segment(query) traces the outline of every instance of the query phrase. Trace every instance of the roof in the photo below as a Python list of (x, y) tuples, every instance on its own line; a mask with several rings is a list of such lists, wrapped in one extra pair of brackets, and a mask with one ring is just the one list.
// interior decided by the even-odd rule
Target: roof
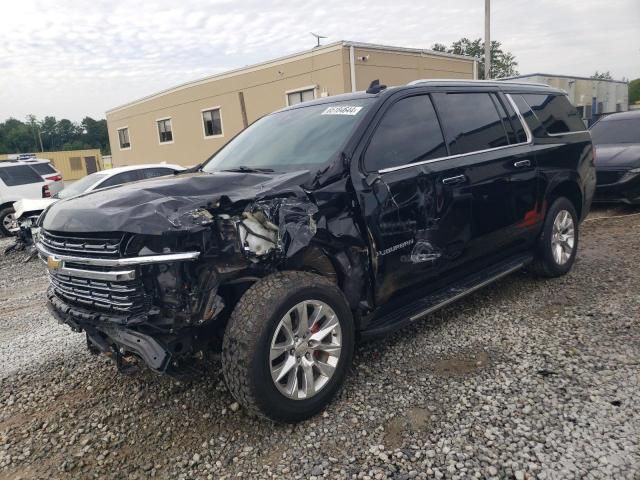
[(287, 55), (263, 62), (227, 71), (184, 83), (143, 97), (113, 108), (106, 111), (107, 114), (114, 113), (118, 111), (152, 99), (160, 97), (181, 90), (213, 81), (231, 77), (258, 70), (293, 61), (299, 58), (303, 58), (314, 55), (318, 53), (324, 53), (342, 48), (349, 47), (405, 53), (421, 55), (443, 57), (467, 61), (475, 61), (479, 60), (478, 58), (453, 54), (426, 49), (400, 47), (369, 43), (342, 40), (325, 45)]
[(102, 170), (98, 173), (107, 173), (110, 175), (117, 174), (123, 172), (142, 169), (153, 168), (171, 168), (175, 170), (183, 170), (186, 168), (180, 165), (161, 163), (155, 164), (143, 164), (127, 166), (111, 168), (111, 169)]
[(536, 76), (556, 78), (562, 78), (580, 80), (597, 81), (617, 83), (628, 84), (628, 82), (624, 81), (608, 79), (601, 79), (588, 77), (557, 74), (541, 73), (533, 73), (529, 74), (507, 77), (499, 80), (508, 80), (517, 79), (528, 78)]
[(633, 119), (640, 119), (640, 110), (630, 110), (628, 111), (609, 114), (600, 119), (599, 121), (613, 121)]

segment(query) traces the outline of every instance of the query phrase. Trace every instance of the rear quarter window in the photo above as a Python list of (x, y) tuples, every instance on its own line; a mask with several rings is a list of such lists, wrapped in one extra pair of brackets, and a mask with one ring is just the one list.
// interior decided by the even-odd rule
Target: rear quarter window
[(528, 105), (549, 134), (561, 134), (586, 130), (585, 125), (575, 107), (572, 106), (565, 95), (541, 94), (526, 94), (521, 96)]
[(0, 179), (7, 187), (16, 186), (43, 182), (41, 176), (29, 166), (25, 165), (17, 165), (19, 166), (0, 167)]
[(50, 164), (46, 163), (36, 163), (29, 165), (40, 175), (45, 175), (57, 173), (56, 171)]

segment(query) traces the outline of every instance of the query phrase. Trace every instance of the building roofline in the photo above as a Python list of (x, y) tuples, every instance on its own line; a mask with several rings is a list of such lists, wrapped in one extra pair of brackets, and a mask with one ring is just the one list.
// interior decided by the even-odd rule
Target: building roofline
[(238, 68), (186, 82), (142, 97), (107, 110), (105, 114), (111, 114), (144, 102), (178, 91), (195, 86), (223, 79), (289, 62), (299, 58), (304, 58), (320, 53), (326, 53), (346, 47), (362, 48), (422, 55), (443, 57), (467, 61), (478, 61), (478, 58), (453, 54), (425, 49), (399, 47), (368, 43), (340, 40), (329, 44), (279, 57), (266, 61)]
[(540, 73), (532, 73), (530, 74), (520, 75), (503, 78), (499, 80), (510, 80), (526, 78), (537, 76), (548, 77), (565, 78), (569, 79), (582, 80), (599, 81), (617, 83), (628, 84), (627, 81), (608, 79), (600, 79), (588, 77), (558, 74)]

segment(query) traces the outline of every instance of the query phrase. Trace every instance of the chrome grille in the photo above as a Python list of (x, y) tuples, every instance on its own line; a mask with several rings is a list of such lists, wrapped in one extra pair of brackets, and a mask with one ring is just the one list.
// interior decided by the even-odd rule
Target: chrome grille
[(95, 237), (76, 236), (55, 234), (44, 230), (40, 232), (39, 240), (47, 249), (54, 253), (62, 255), (82, 256), (102, 258), (117, 258), (121, 256), (121, 247), (123, 243), (124, 236), (121, 234), (110, 235), (104, 234), (99, 234)]
[(143, 310), (147, 304), (142, 282), (138, 280), (113, 282), (76, 277), (54, 273), (49, 273), (49, 278), (56, 294), (68, 302), (91, 308), (113, 312), (137, 313)]
[(619, 181), (626, 172), (627, 171), (621, 170), (600, 170), (596, 172), (597, 185), (604, 185), (613, 184)]

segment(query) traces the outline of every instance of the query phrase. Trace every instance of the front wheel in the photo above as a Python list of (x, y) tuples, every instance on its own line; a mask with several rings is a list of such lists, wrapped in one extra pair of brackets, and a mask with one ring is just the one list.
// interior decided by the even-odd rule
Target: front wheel
[(533, 265), (534, 272), (544, 277), (557, 277), (569, 273), (575, 261), (578, 245), (579, 224), (576, 211), (572, 202), (563, 196), (553, 202), (547, 213), (542, 233), (538, 241), (537, 253)]
[(310, 273), (293, 271), (273, 274), (255, 283), (243, 296), (234, 310), (227, 326), (223, 342), (222, 368), (228, 386), (233, 396), (248, 410), (276, 421), (297, 422), (318, 413), (330, 400), (342, 385), (353, 356), (355, 334), (351, 311), (340, 289), (324, 277)]
[(17, 228), (14, 214), (15, 212), (13, 208), (9, 207), (0, 210), (0, 232), (6, 237), (15, 235)]

